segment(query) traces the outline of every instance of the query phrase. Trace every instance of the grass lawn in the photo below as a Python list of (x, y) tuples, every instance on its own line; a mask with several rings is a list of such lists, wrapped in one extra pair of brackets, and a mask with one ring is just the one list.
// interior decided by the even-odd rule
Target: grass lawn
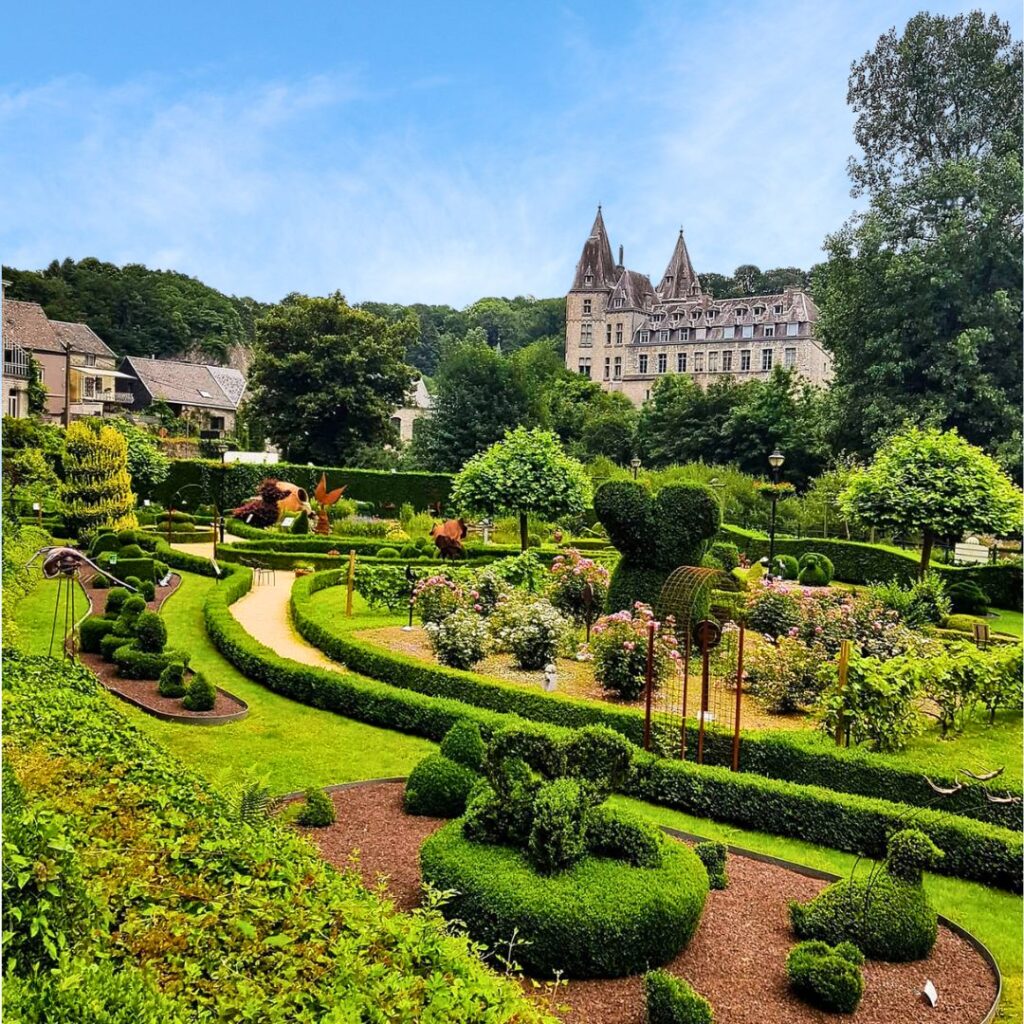
[(990, 611), (995, 616), (987, 619), (991, 631), (1004, 633), (1021, 637), (1024, 633), (1024, 612), (996, 609)]
[[(16, 621), (18, 628), (17, 646), (28, 654), (47, 655), (49, 647), (58, 587), (57, 580), (40, 580), (36, 588), (19, 602), (16, 613)], [(74, 587), (74, 616), (76, 620), (82, 618), (88, 610), (87, 598), (81, 586)], [(63, 633), (64, 598), (62, 594), (53, 649), (55, 654), (59, 654)]]
[[(118, 706), (139, 727), (209, 779), (217, 787), (226, 788), (255, 779), (263, 779), (274, 794), (352, 780), (406, 775), (416, 762), (436, 747), (426, 740), (360, 723), (291, 701), (245, 678), (219, 655), (204, 632), (202, 603), (210, 588), (216, 585), (213, 580), (185, 573), (182, 588), (165, 603), (163, 614), (168, 627), (169, 645), (191, 651), (193, 667), (204, 672), (211, 681), (247, 701), (251, 712), (243, 721), (215, 727), (176, 724), (160, 721), (118, 700)], [(44, 583), (17, 608), (22, 650), (46, 654), (56, 584)]]
[[(1021, 897), (974, 883), (928, 873), (925, 884), (936, 910), (967, 929), (988, 947), (999, 963), (1004, 985), (1000, 1013), (995, 1020), (1007, 1024), (1020, 1022), (1022, 1015), (1022, 971), (1024, 967), (1024, 950), (1021, 933), (1021, 919), (1024, 908)], [(611, 798), (611, 803), (642, 815), (657, 823), (818, 869), (842, 875), (848, 873), (856, 860), (855, 856), (796, 840), (743, 829), (618, 796)]]

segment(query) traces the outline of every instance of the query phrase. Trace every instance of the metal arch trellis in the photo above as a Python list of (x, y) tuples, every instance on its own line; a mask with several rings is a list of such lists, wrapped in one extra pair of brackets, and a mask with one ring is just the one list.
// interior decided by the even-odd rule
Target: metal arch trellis
[(662, 622), (672, 621), (680, 655), (681, 671), (661, 683), (655, 723), (672, 756), (686, 757), (691, 670), (699, 666), (700, 690), (696, 711), (697, 725), (696, 761), (703, 764), (705, 753), (705, 726), (709, 721), (732, 727), (732, 767), (738, 769), (742, 668), (744, 635), (742, 626), (728, 625), (724, 628), (710, 616), (711, 593), (716, 587), (729, 588), (731, 581), (722, 570), (682, 565), (671, 572), (661, 589), (655, 608), (656, 617)]

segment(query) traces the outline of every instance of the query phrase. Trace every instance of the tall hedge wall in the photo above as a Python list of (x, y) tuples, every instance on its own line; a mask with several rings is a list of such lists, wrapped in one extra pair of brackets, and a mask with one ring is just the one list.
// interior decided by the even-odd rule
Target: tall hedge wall
[[(896, 578), (906, 585), (917, 579), (919, 559), (916, 554), (882, 546), (836, 539), (805, 538), (799, 539), (776, 537), (775, 553), (791, 555), (797, 558), (807, 552), (816, 552), (826, 555), (834, 564), (836, 580), (856, 584), (864, 584)], [(949, 582), (973, 581), (988, 595), (994, 607), (1021, 610), (1024, 579), (1020, 563), (1011, 562), (965, 567), (955, 567), (933, 562), (931, 568)], [(762, 534), (723, 524), (720, 533), (721, 539), (734, 542), (752, 561), (768, 555), (770, 538)]]
[(166, 505), (177, 494), (192, 507), (202, 504), (218, 504), (224, 507), (236, 507), (255, 494), (261, 480), (270, 476), (299, 485), (312, 492), (325, 471), (329, 488), (346, 485), (345, 498), (372, 503), (376, 506), (394, 505), (396, 509), (407, 502), (419, 511), (439, 502), (444, 506), (447, 502), (452, 480), (451, 475), (416, 472), (397, 472), (290, 464), (262, 465), (231, 463), (224, 465), (215, 460), (173, 460), (167, 479), (156, 487), (152, 495), (143, 495)]

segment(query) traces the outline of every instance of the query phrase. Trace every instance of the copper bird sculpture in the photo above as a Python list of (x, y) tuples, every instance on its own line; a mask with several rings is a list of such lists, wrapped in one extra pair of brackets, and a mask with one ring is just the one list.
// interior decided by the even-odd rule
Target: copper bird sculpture
[(326, 482), (326, 476), (323, 472), (313, 494), (317, 503), (316, 515), (317, 519), (314, 529), (315, 534), (326, 535), (330, 533), (330, 525), (328, 511), (341, 497), (346, 489), (347, 484), (328, 492)]

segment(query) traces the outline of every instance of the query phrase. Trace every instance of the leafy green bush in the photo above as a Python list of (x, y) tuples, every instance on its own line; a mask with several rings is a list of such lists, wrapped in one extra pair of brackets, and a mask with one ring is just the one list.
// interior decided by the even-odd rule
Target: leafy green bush
[(962, 580), (951, 583), (945, 590), (950, 603), (952, 612), (961, 614), (978, 615), (985, 615), (990, 604), (990, 599), (977, 583), (971, 580)]
[(827, 586), (831, 581), (834, 575), (834, 569), (833, 564), (827, 556), (814, 552), (808, 552), (800, 557), (798, 579), (801, 584), (807, 586)]
[(135, 625), (140, 615), (146, 612), (146, 601), (140, 594), (132, 594), (121, 602), (120, 611), (117, 618), (118, 629), (125, 635), (134, 635)]
[(653, 970), (644, 975), (644, 991), (647, 1024), (713, 1024), (714, 1018), (710, 1003), (693, 990), (687, 981), (662, 970)]
[[(183, 653), (166, 649), (160, 653), (147, 652), (139, 649), (135, 640), (129, 640), (125, 644), (114, 649), (112, 659), (118, 668), (118, 674), (124, 678), (139, 680), (158, 680), (164, 669), (174, 661), (186, 662), (187, 658)], [(111, 638), (105, 637), (101, 645)]]
[(694, 851), (705, 866), (709, 879), (710, 888), (714, 890), (724, 890), (728, 884), (728, 877), (726, 867), (727, 849), (724, 843), (709, 841), (697, 843), (694, 847)]
[(376, 553), (376, 557), (383, 559), (398, 559), (400, 556), (397, 548), (389, 546), (381, 546)]
[(116, 622), (114, 622), (114, 628), (100, 639), (99, 644), (99, 652), (104, 659), (109, 662), (114, 661), (114, 654), (121, 646), (130, 645), (133, 641), (131, 637), (118, 632)]
[(188, 685), (182, 701), (182, 707), (187, 710), (197, 712), (212, 710), (216, 700), (216, 690), (213, 684), (201, 673), (196, 673)]
[(486, 656), (488, 645), (488, 629), (486, 621), (478, 614), (463, 607), (454, 611), (438, 623), (429, 621), (425, 627), (431, 648), (441, 663), (459, 669), (468, 669)]
[(82, 621), (80, 628), (80, 647), (83, 652), (90, 653), (100, 653), (100, 641), (112, 631), (115, 625), (114, 621), (101, 616), (91, 615)]
[(718, 541), (711, 544), (708, 552), (717, 559), (725, 571), (731, 572), (740, 565), (740, 551), (736, 544), (726, 541)]
[[(133, 541), (121, 547), (118, 553), (119, 559), (135, 559), (144, 557), (144, 553), (141, 547)], [(127, 531), (134, 538), (135, 534), (131, 531)]]
[(833, 947), (820, 940), (810, 940), (795, 945), (787, 957), (786, 969), (790, 984), (794, 991), (809, 1003), (829, 1012), (840, 1013), (853, 1013), (859, 1004), (865, 986), (861, 969), (865, 957), (856, 946), (849, 942), (842, 942)]
[(413, 599), (416, 611), (422, 623), (438, 623), (467, 602), (464, 590), (459, 584), (442, 574), (436, 574), (417, 581), (413, 590)]
[(111, 587), (110, 581), (103, 572), (98, 572), (93, 577), (90, 585), (95, 589), (107, 589)]
[(475, 772), (482, 770), (486, 747), (478, 724), (468, 719), (459, 719), (445, 735), (440, 747), (440, 753), (451, 760)]
[(619, 811), (612, 811), (605, 807), (597, 807), (589, 810), (586, 819), (586, 848), (595, 854), (621, 860), (637, 867), (654, 868), (661, 866), (662, 836), (657, 828), (639, 817)]
[(516, 959), (532, 974), (552, 976), (557, 970), (572, 978), (623, 976), (669, 960), (689, 941), (697, 926), (707, 893), (706, 874), (693, 853), (682, 844), (664, 841), (661, 868), (639, 869), (610, 858), (587, 856), (563, 872), (540, 876), (522, 851), (510, 847), (470, 841), (463, 834), (462, 820), (455, 820), (425, 840), (420, 853), (423, 880), (439, 889), (456, 893), (442, 911), (448, 918), (464, 921), (471, 936), (489, 946), (501, 947), (515, 934), (524, 944), (516, 950)]
[(569, 778), (558, 778), (542, 785), (537, 792), (533, 807), (533, 820), (528, 842), (530, 858), (537, 870), (543, 873), (553, 873), (568, 868), (582, 857), (586, 849), (586, 826), (587, 803), (579, 782)]
[(430, 754), (415, 765), (407, 780), (404, 792), (404, 808), (410, 814), (449, 818), (457, 817), (465, 811), (469, 795), (479, 779), (474, 771), (442, 754)]
[(184, 675), (185, 669), (184, 665), (180, 663), (171, 663), (164, 668), (159, 676), (158, 687), (158, 693), (162, 696), (170, 698), (182, 698), (185, 693)]
[(143, 611), (136, 620), (134, 627), (134, 633), (136, 640), (136, 647), (140, 650), (148, 653), (157, 654), (163, 651), (166, 645), (167, 637), (166, 625), (161, 617), (156, 613), (149, 611)]
[(913, 628), (942, 624), (951, 610), (951, 602), (947, 595), (945, 582), (937, 572), (929, 572), (923, 579), (914, 581), (905, 587), (895, 577), (887, 583), (876, 583), (871, 586), (871, 595), (884, 607), (897, 612), (905, 624)]
[(775, 556), (774, 562), (770, 568), (772, 575), (781, 577), (787, 580), (796, 580), (800, 571), (800, 567), (797, 559), (793, 556), (784, 554), (780, 554)]
[(153, 580), (146, 579), (140, 582), (138, 590), (140, 595), (147, 603), (153, 601), (155, 597), (155, 585)]
[(116, 618), (123, 609), (124, 603), (131, 596), (131, 592), (124, 587), (114, 586), (107, 593), (105, 610), (104, 615), (109, 618)]
[(367, 602), (371, 608), (384, 607), (393, 612), (408, 605), (410, 595), (410, 584), (406, 578), (404, 570), (397, 566), (374, 565), (361, 561), (357, 561), (354, 574), (354, 588)]
[(306, 789), (304, 805), (295, 820), (298, 824), (309, 827), (326, 827), (334, 823), (336, 819), (335, 809), (332, 799), (324, 790), (317, 788)]
[(420, 555), (420, 548), (414, 543), (409, 542), (401, 548), (399, 554), (402, 559), (411, 560), (417, 559)]
[(811, 647), (796, 638), (784, 635), (778, 637), (774, 643), (753, 644), (747, 662), (746, 672), (750, 693), (755, 696), (770, 714), (786, 714), (810, 704), (816, 699), (822, 688), (821, 648)]

